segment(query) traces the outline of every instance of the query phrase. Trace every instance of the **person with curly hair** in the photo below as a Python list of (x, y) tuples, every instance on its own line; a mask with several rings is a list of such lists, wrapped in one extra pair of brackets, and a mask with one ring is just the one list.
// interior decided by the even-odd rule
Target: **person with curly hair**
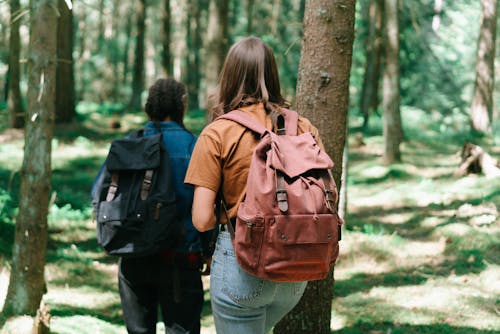
[(200, 316), (203, 304), (203, 290), (200, 271), (203, 264), (204, 256), (208, 251), (208, 243), (210, 239), (210, 233), (200, 233), (193, 226), (191, 214), (193, 195), (193, 188), (184, 184), (183, 182), (193, 149), (197, 139), (183, 124), (183, 119), (186, 109), (186, 87), (172, 78), (159, 79), (150, 87), (145, 109), (149, 121), (145, 124), (144, 137), (162, 132), (164, 144), (169, 154), (174, 187), (176, 194), (178, 216), (184, 223), (186, 233), (184, 242), (177, 249), (165, 251), (149, 256), (137, 258), (120, 258), (118, 278), (122, 309), (128, 333), (133, 334), (155, 333), (159, 307), (168, 333), (200, 333)]

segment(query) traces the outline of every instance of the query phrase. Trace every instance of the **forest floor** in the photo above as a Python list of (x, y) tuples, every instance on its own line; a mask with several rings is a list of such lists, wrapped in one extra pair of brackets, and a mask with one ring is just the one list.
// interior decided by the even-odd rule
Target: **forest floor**
[[(459, 150), (467, 137), (461, 129), (435, 128), (436, 121), (421, 113), (411, 112), (413, 118), (406, 123), (416, 127), (405, 127), (407, 140), (402, 146), (403, 162), (389, 167), (381, 165), (382, 140), (379, 123), (364, 138), (365, 146), (356, 145), (354, 138), (350, 139), (348, 178), (348, 214), (341, 244), (341, 254), (335, 269), (335, 285), (331, 325), (332, 333), (386, 334), (417, 333), (445, 334), (450, 333), (500, 333), (500, 178), (489, 179), (477, 174), (459, 178), (453, 175), (460, 161)], [(46, 276), (49, 290), (44, 299), (50, 308), (52, 334), (125, 334), (117, 287), (116, 259), (105, 255), (97, 245), (89, 200), (89, 193), (92, 182), (104, 158), (110, 140), (141, 124), (143, 116), (131, 115), (121, 118), (122, 129), (109, 130), (109, 113), (90, 106), (79, 111), (79, 121), (70, 126), (58, 127), (53, 144), (53, 188), (55, 199), (50, 211)], [(3, 305), (7, 286), (18, 194), (19, 172), (22, 161), (23, 135), (18, 131), (0, 129), (0, 310)], [(202, 321), (202, 333), (215, 333), (210, 307), (208, 290)], [(31, 326), (25, 318), (8, 319), (0, 333), (19, 333), (22, 326)], [(496, 158), (500, 158), (500, 138), (481, 139), (479, 143)], [(194, 114), (186, 120), (186, 126), (198, 133), (204, 122), (203, 114)]]

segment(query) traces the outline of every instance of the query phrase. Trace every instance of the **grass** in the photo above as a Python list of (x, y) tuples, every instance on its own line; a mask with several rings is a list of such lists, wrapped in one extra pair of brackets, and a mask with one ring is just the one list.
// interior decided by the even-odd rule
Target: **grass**
[[(472, 139), (450, 121), (443, 127), (434, 115), (427, 118), (411, 109), (411, 121), (407, 123), (418, 127), (405, 127), (408, 139), (403, 145), (403, 162), (390, 166), (381, 165), (382, 140), (376, 118), (364, 140), (367, 145), (360, 147), (349, 146), (348, 211), (341, 247), (341, 255), (335, 269), (335, 284), (331, 328), (332, 333), (353, 334), (421, 333), (438, 334), (500, 333), (500, 180), (474, 175), (458, 178), (453, 173), (459, 162), (458, 153), (465, 138)], [(97, 245), (89, 201), (89, 191), (95, 175), (105, 156), (110, 140), (139, 127), (144, 120), (143, 115), (131, 114), (120, 117), (121, 130), (108, 129), (109, 121), (119, 107), (87, 105), (79, 107), (78, 122), (57, 129), (53, 145), (53, 172), (52, 187), (57, 197), (50, 211), (46, 275), (48, 283), (48, 292), (44, 298), (52, 313), (51, 331), (58, 334), (125, 333), (117, 290), (116, 259), (104, 255)], [(0, 231), (0, 309), (5, 295), (14, 230), (23, 142), (22, 135), (7, 131), (0, 132)], [(206, 293), (202, 321), (203, 333), (214, 333), (208, 290)], [(203, 113), (199, 111), (187, 114), (186, 126), (198, 134), (205, 121)], [(499, 138), (478, 138), (480, 144), (496, 157), (500, 157)], [(23, 326), (24, 317), (6, 322), (2, 333), (16, 333)], [(164, 332), (163, 326), (158, 324), (159, 334)]]

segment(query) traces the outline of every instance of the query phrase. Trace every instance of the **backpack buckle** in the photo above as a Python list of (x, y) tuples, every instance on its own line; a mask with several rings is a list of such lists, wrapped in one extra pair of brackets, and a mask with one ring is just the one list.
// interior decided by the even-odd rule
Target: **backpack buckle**
[(287, 192), (286, 191), (285, 189), (277, 189), (276, 192), (276, 197), (280, 211), (285, 212), (288, 210)]
[(334, 204), (334, 200), (333, 191), (329, 189), (326, 189), (325, 192), (325, 204), (329, 211), (333, 213), (334, 211), (335, 213)]

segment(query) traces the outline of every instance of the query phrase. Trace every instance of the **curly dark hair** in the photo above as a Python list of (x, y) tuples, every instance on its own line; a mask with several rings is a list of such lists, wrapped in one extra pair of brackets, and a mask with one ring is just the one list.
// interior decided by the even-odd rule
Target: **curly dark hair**
[(149, 89), (148, 97), (145, 106), (145, 111), (151, 121), (158, 122), (164, 121), (168, 116), (173, 121), (184, 127), (183, 118), (186, 107), (186, 90), (185, 85), (171, 78), (167, 78), (165, 79), (158, 79)]

